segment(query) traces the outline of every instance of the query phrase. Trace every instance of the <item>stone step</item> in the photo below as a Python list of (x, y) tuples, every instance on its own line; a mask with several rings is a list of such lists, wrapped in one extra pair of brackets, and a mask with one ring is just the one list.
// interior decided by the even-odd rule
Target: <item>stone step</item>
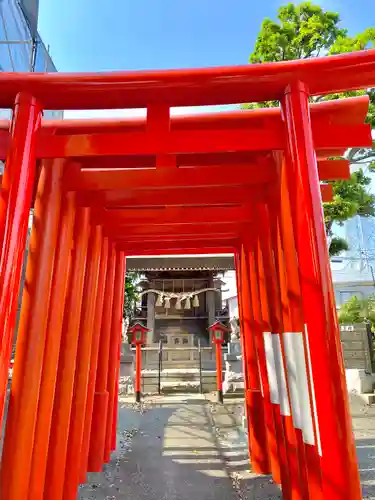
[[(200, 377), (200, 371), (197, 369), (193, 369), (172, 369), (164, 370), (160, 373), (160, 377), (162, 380), (187, 381), (199, 381)], [(159, 379), (159, 374), (158, 370), (143, 370), (142, 373), (142, 378), (146, 380), (149, 379)], [(202, 370), (201, 374), (202, 378), (216, 378), (216, 371), (212, 370)]]
[[(192, 369), (192, 367), (196, 366), (196, 364), (192, 365), (193, 364), (181, 364), (179, 363), (175, 365), (180, 369), (184, 370), (188, 370)], [(148, 366), (144, 368), (147, 370), (152, 370), (158, 372), (158, 366), (157, 364), (153, 364), (151, 365), (146, 365)], [(208, 370), (206, 371), (214, 370), (215, 368), (214, 363), (210, 364), (206, 364), (208, 365), (202, 367), (202, 370)]]
[[(162, 375), (160, 382), (162, 392), (182, 392), (187, 393), (200, 391), (200, 379), (199, 370), (193, 369), (184, 371), (184, 370), (171, 369), (165, 371)], [(142, 372), (142, 391), (150, 393), (158, 392), (159, 384), (158, 370), (146, 370)], [(216, 372), (209, 370), (202, 370), (202, 383), (204, 392), (210, 392), (216, 389)]]
[(175, 392), (199, 392), (200, 388), (200, 384), (199, 381), (179, 381), (174, 380), (170, 381), (166, 381), (161, 383), (161, 388), (162, 392), (168, 393)]
[[(167, 374), (173, 375), (172, 376), (185, 373), (198, 373), (201, 371), (197, 368), (190, 368), (192, 367), (186, 369), (176, 368), (172, 368), (164, 369), (160, 372), (162, 373)], [(142, 369), (142, 374), (152, 373), (153, 374), (158, 373), (158, 369), (144, 369), (143, 371)], [(216, 373), (216, 370), (206, 369), (202, 368), (201, 372), (207, 374), (212, 374)]]

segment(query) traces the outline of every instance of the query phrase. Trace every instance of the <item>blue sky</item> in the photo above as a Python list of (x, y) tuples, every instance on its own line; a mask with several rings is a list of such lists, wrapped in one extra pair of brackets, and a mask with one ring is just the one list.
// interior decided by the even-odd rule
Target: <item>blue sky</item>
[[(267, 16), (275, 17), (278, 7), (287, 2), (278, 0), (61, 0), (40, 0), (40, 15), (39, 28), (45, 43), (50, 46), (51, 54), (59, 71), (91, 71), (191, 67), (245, 64), (252, 49), (263, 18)], [(374, 0), (325, 0), (316, 2), (328, 9), (339, 11), (344, 25), (354, 34), (368, 26), (375, 26), (375, 15)]]
[[(251, 53), (262, 21), (266, 17), (275, 18), (279, 6), (284, 5), (289, 1), (271, 0), (40, 0), (39, 30), (45, 43), (50, 46), (51, 55), (59, 71), (102, 71), (175, 68), (246, 64)], [(342, 20), (342, 26), (349, 29), (350, 34), (355, 34), (370, 26), (375, 26), (375, 13), (374, 0), (314, 0), (326, 9), (339, 12)], [(144, 112), (140, 110), (89, 111), (66, 112), (64, 116), (71, 118), (102, 116), (127, 116)], [(190, 113), (196, 111), (189, 108), (178, 111)], [(217, 111), (222, 108), (217, 106), (211, 110)]]
[[(275, 17), (279, 6), (288, 2), (277, 0), (57, 0), (40, 0), (39, 30), (45, 43), (50, 46), (51, 55), (59, 71), (73, 72), (80, 71), (103, 71), (197, 67), (246, 64), (264, 17)], [(343, 23), (353, 34), (370, 25), (375, 26), (375, 11), (372, 0), (357, 0), (356, 5), (362, 8), (354, 10), (348, 6), (354, 4), (354, 0), (319, 0), (315, 2), (329, 9), (341, 12)], [(68, 111), (64, 115), (68, 118), (122, 116), (138, 114), (140, 110), (103, 111), (83, 112)], [(171, 111), (194, 113), (197, 109), (180, 109)], [(211, 111), (220, 111), (222, 107), (211, 107)]]

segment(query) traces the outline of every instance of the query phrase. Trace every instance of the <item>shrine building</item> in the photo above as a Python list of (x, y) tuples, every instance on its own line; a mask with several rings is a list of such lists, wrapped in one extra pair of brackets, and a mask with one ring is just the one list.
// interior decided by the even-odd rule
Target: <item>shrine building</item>
[[(139, 300), (136, 306), (133, 319), (146, 325), (150, 331), (147, 337), (147, 345), (161, 342), (175, 346), (189, 345), (192, 341), (196, 346), (199, 338), (202, 346), (211, 345), (208, 327), (218, 320), (225, 323), (229, 322), (229, 313), (222, 300), (223, 286), (225, 290), (225, 283), (222, 279), (226, 271), (234, 270), (234, 260), (233, 255), (227, 254), (222, 255), (137, 257), (127, 259), (127, 270), (140, 273), (139, 292)], [(189, 335), (195, 339), (188, 339)]]

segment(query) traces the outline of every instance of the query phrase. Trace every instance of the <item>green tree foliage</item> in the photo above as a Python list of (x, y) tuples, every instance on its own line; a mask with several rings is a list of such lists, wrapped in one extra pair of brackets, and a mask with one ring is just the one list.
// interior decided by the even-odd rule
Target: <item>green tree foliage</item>
[(332, 256), (338, 255), (342, 252), (348, 250), (349, 250), (349, 246), (346, 240), (342, 238), (332, 235), (330, 239), (330, 244), (329, 249), (331, 257)]
[(362, 301), (355, 296), (352, 296), (346, 303), (341, 306), (338, 316), (339, 316), (339, 322), (344, 324), (348, 324), (359, 323), (364, 321), (364, 306), (362, 303)]
[[(368, 28), (363, 33), (350, 37), (346, 29), (339, 27), (340, 18), (338, 13), (323, 10), (321, 7), (310, 2), (304, 2), (298, 5), (289, 3), (278, 10), (277, 21), (266, 18), (263, 22), (255, 44), (254, 50), (250, 57), (250, 63), (259, 63), (303, 59), (354, 51), (375, 47), (375, 28)], [(370, 177), (364, 174), (363, 166), (369, 166), (370, 171), (375, 170), (375, 142), (373, 149), (353, 148), (348, 153), (348, 158), (354, 167), (350, 180), (333, 182), (334, 196), (333, 202), (324, 204), (325, 219), (327, 232), (330, 243), (330, 254), (335, 255), (348, 248), (346, 241), (334, 235), (334, 223), (342, 224), (347, 219), (357, 214), (364, 216), (375, 216), (375, 198), (369, 191)], [(313, 97), (311, 101), (316, 101), (368, 94), (370, 99), (370, 105), (367, 120), (375, 129), (375, 88), (359, 91), (353, 91), (341, 94)], [(245, 106), (249, 108), (279, 106), (278, 100), (261, 103), (255, 103)]]
[(373, 328), (375, 324), (375, 296), (374, 294), (365, 299), (360, 299), (355, 296), (351, 297), (346, 303), (341, 306), (338, 316), (340, 324), (347, 324), (360, 323), (366, 321), (370, 321)]
[(330, 240), (330, 254), (335, 255), (348, 248), (346, 241), (341, 238), (335, 237), (333, 231), (333, 225), (335, 222), (340, 225), (346, 220), (358, 214), (365, 217), (374, 215), (374, 197), (368, 189), (372, 179), (367, 175), (365, 175), (363, 169), (360, 168), (351, 174), (351, 178), (346, 181), (337, 181), (333, 183), (334, 189), (334, 201), (324, 204), (324, 214), (327, 233)]
[(309, 2), (304, 2), (299, 5), (290, 3), (278, 9), (278, 23), (268, 18), (264, 20), (253, 51), (250, 57), (250, 63), (256, 63), (302, 59), (315, 57), (328, 52), (337, 39), (346, 36), (346, 30), (338, 28), (339, 13), (325, 11), (320, 7)]
[(139, 277), (138, 273), (134, 272), (127, 272), (125, 279), (125, 291), (124, 308), (123, 317), (131, 320), (134, 313), (135, 306), (137, 299), (138, 301), (137, 285)]

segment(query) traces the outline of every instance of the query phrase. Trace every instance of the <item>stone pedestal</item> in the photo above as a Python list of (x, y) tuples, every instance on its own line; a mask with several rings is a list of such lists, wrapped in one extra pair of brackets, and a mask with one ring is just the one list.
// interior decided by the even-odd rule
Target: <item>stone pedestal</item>
[(241, 345), (239, 340), (228, 343), (228, 353), (224, 355), (225, 367), (224, 379), (223, 386), (223, 393), (234, 392), (243, 392), (244, 390), (243, 365), (242, 360)]
[(133, 361), (133, 354), (131, 349), (131, 345), (127, 342), (123, 342), (122, 344), (121, 342), (120, 355), (120, 362), (123, 363), (132, 363)]
[(367, 373), (364, 369), (345, 369), (347, 388), (349, 393), (353, 393), (359, 395), (369, 393), (374, 393), (375, 374), (371, 374)]
[(134, 392), (134, 356), (132, 352), (130, 344), (127, 342), (123, 342), (121, 345), (120, 368), (119, 379), (119, 390), (120, 394), (128, 394)]
[(228, 349), (227, 359), (225, 359), (229, 361), (233, 360), (232, 361), (236, 360), (239, 355), (240, 357), (242, 353), (240, 340), (235, 340), (237, 341), (233, 341), (229, 342), (227, 347)]

